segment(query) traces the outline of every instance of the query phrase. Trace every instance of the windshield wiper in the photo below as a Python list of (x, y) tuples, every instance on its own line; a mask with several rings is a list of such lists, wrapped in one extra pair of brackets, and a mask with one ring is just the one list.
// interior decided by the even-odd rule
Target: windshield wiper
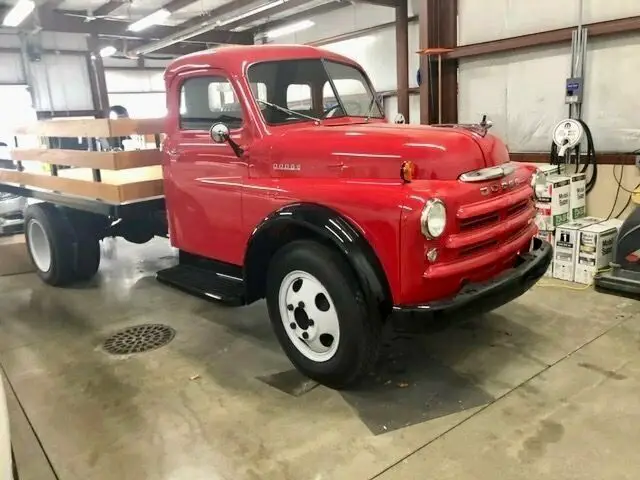
[(377, 103), (375, 95), (374, 95), (369, 106), (368, 113), (367, 112), (366, 122), (368, 123), (370, 120), (373, 114), (373, 107), (378, 104)]
[(285, 113), (298, 116), (302, 118), (314, 121), (318, 126), (321, 122), (320, 119), (315, 117), (311, 116), (283, 107), (282, 106), (265, 101), (256, 99), (257, 102), (264, 105), (274, 108)]

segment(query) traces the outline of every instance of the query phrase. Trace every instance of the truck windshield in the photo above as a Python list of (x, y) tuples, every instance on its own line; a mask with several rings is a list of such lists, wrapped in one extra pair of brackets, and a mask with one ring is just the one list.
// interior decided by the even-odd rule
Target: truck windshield
[[(273, 125), (288, 123), (314, 121), (309, 117), (321, 119), (345, 117), (380, 118), (384, 116), (366, 76), (357, 67), (332, 61), (316, 59), (307, 60), (289, 60), (265, 62), (251, 66), (248, 71), (248, 79), (255, 97), (267, 123)], [(295, 115), (285, 110), (298, 113), (303, 115)]]

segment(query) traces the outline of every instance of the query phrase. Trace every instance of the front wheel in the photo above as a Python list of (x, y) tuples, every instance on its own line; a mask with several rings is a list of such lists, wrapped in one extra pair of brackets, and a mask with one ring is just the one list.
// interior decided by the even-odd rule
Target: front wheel
[(370, 371), (377, 357), (382, 322), (379, 315), (370, 313), (360, 286), (345, 259), (336, 251), (312, 241), (296, 241), (287, 246), (274, 257), (269, 268), (267, 284), (267, 302), (272, 325), (283, 349), (296, 368), (309, 377), (332, 388), (344, 388), (355, 385)]

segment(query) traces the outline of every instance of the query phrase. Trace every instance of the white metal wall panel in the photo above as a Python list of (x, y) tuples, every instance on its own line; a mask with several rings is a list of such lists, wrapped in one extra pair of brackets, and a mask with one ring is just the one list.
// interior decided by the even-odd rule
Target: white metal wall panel
[(315, 24), (312, 28), (274, 39), (274, 43), (296, 43), (301, 44), (314, 42), (394, 21), (395, 17), (394, 9), (387, 7), (376, 6), (368, 4), (356, 3), (356, 4), (328, 13), (311, 17), (310, 18)]
[(585, 90), (584, 120), (588, 123), (593, 132), (597, 150), (629, 152), (640, 148), (640, 119), (638, 113), (638, 72), (640, 72), (640, 34), (616, 38), (595, 40), (591, 42), (587, 60), (587, 68)]
[(0, 32), (0, 47), (5, 48), (20, 48), (20, 40), (17, 34), (11, 34)]
[(576, 24), (578, 20), (578, 0), (566, 0), (559, 2), (555, 0), (490, 0), (486, 1), (472, 0), (459, 0), (459, 44), (463, 45), (493, 40), (571, 26)]
[(126, 92), (133, 93), (164, 92), (163, 71), (157, 70), (111, 70), (105, 69), (105, 74), (108, 93), (117, 93)]
[(20, 53), (0, 53), (0, 84), (13, 84), (26, 83), (23, 72)]
[[(560, 2), (556, 0), (459, 0), (459, 44), (463, 45), (488, 41), (578, 25), (580, 0), (564, 0)], [(583, 23), (589, 23), (624, 18), (640, 14), (640, 0), (583, 0)]]
[(87, 51), (87, 46), (86, 35), (60, 32), (41, 32), (41, 44), (44, 49), (53, 50), (70, 50)]
[(569, 57), (568, 48), (551, 50), (545, 49), (524, 53), (510, 54), (482, 59), (460, 61), (459, 75), (459, 121), (464, 122), (478, 121), (485, 113), (494, 123), (493, 132), (501, 137), (512, 151), (549, 151), (551, 128), (566, 115), (563, 90), (564, 82), (567, 76)]
[(617, 19), (640, 15), (640, 1), (636, 0), (584, 0), (584, 22), (587, 23)]
[[(511, 151), (548, 151), (550, 147), (551, 132), (555, 124), (567, 116), (567, 108), (564, 102), (564, 83), (568, 75), (570, 56), (569, 47), (558, 47), (552, 49), (542, 48), (531, 52), (507, 54), (460, 62), (459, 83), (459, 119), (463, 122), (478, 120), (485, 112), (494, 122), (494, 131), (506, 141)], [(596, 39), (590, 42), (587, 63), (584, 112), (583, 118), (590, 126), (593, 132), (597, 150), (626, 152), (635, 150), (640, 147), (640, 128), (637, 111), (637, 84), (636, 75), (640, 68), (640, 34), (614, 39)]]
[[(409, 110), (410, 114), (410, 124), (420, 124), (420, 98), (418, 94), (410, 94), (409, 101), (410, 99), (410, 106)], [(398, 102), (396, 96), (393, 96), (385, 98), (384, 105), (385, 117), (389, 122), (393, 122), (398, 113)]]
[[(348, 57), (361, 64), (369, 74), (376, 90), (396, 90), (397, 83), (395, 26), (390, 26), (347, 40), (322, 45), (322, 47)], [(314, 27), (276, 39), (277, 43), (292, 43), (307, 44), (395, 21), (395, 12), (393, 8), (376, 6), (363, 3), (358, 3), (332, 12), (309, 18), (316, 23)], [(419, 30), (417, 22), (411, 22), (409, 26), (409, 72), (410, 86), (417, 86), (417, 73), (419, 66), (419, 57), (415, 52), (419, 47)], [(412, 0), (411, 7), (416, 3), (420, 0)]]
[(36, 109), (61, 111), (76, 110), (93, 110), (93, 105), (89, 77), (85, 57), (81, 55), (62, 55), (48, 54), (42, 56), (42, 61), (29, 63), (32, 74)]

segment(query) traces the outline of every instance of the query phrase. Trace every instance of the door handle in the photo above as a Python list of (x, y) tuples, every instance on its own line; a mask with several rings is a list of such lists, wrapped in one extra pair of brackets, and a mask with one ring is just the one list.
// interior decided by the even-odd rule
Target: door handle
[(179, 157), (177, 150), (169, 150), (166, 152), (168, 156), (170, 161), (173, 162), (177, 161)]
[(341, 163), (337, 164), (332, 164), (328, 165), (328, 168), (337, 169), (343, 170), (343, 169), (347, 168), (345, 164), (344, 163)]

